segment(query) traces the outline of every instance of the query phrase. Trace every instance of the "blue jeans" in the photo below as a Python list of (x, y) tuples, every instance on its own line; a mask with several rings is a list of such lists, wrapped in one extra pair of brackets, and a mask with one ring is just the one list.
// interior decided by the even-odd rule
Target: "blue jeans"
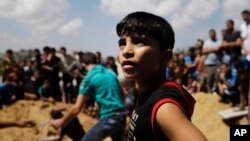
[(125, 131), (126, 121), (125, 114), (119, 114), (106, 118), (100, 119), (95, 126), (93, 126), (81, 140), (82, 141), (101, 141), (105, 138), (109, 136), (112, 138), (112, 141), (124, 141), (125, 137)]

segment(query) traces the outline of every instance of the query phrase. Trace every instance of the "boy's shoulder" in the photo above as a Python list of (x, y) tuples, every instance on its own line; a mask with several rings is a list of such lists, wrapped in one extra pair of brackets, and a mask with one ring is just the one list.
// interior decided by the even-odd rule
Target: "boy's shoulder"
[(191, 117), (193, 113), (194, 107), (194, 106), (196, 102), (192, 95), (187, 91), (185, 87), (182, 87), (184, 86), (180, 84), (175, 82), (167, 82), (162, 86), (163, 88), (161, 89), (164, 89), (165, 86), (166, 95), (167, 95), (171, 96), (174, 100), (174, 102), (181, 104), (183, 109), (188, 108), (186, 109), (187, 113), (187, 117)]

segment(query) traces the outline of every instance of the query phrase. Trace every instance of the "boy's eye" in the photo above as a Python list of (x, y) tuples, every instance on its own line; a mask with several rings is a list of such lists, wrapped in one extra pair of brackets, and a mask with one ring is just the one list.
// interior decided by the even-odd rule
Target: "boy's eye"
[(125, 39), (120, 39), (118, 42), (119, 47), (126, 46), (126, 42)]
[(133, 44), (140, 45), (148, 45), (148, 41), (144, 39), (140, 38), (135, 38), (132, 40)]

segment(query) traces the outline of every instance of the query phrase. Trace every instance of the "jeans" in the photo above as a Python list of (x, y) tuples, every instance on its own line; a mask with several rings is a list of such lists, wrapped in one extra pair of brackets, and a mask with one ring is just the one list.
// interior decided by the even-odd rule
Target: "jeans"
[(101, 141), (105, 138), (109, 136), (112, 138), (112, 141), (124, 141), (125, 137), (125, 131), (126, 121), (125, 114), (119, 114), (106, 118), (100, 119), (95, 126), (93, 126), (81, 140), (82, 141)]

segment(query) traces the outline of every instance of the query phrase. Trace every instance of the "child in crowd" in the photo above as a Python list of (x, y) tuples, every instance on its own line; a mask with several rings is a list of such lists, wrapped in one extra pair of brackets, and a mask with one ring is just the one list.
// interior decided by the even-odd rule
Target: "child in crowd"
[(135, 80), (139, 92), (134, 110), (131, 117), (131, 121), (129, 126), (128, 137), (128, 141), (163, 140), (169, 140), (202, 141), (206, 140), (205, 136), (190, 122), (193, 111), (195, 101), (191, 95), (179, 84), (172, 82), (166, 82), (166, 67), (172, 56), (172, 50), (174, 46), (174, 33), (169, 23), (161, 17), (145, 12), (136, 12), (128, 15), (118, 23), (116, 29), (117, 33), (120, 38), (118, 42), (120, 50), (119, 53), (119, 61), (121, 64), (123, 72), (126, 78), (129, 79)]
[(230, 68), (228, 64), (223, 63), (222, 65), (221, 63), (219, 74), (219, 80), (216, 87), (215, 92), (221, 97), (220, 102), (227, 103), (228, 103), (231, 101), (233, 105), (231, 106), (236, 106), (237, 103), (239, 103), (239, 94), (238, 87), (237, 74), (237, 70), (234, 68)]
[(53, 93), (54, 95), (54, 90), (52, 86), (50, 85), (49, 80), (45, 79), (47, 80), (45, 80), (43, 85), (39, 87), (38, 92), (40, 99), (45, 100), (43, 101), (54, 102)]
[(186, 88), (188, 92), (192, 94), (193, 93), (197, 92), (198, 85), (197, 81), (193, 79), (191, 75), (188, 75), (187, 85)]

